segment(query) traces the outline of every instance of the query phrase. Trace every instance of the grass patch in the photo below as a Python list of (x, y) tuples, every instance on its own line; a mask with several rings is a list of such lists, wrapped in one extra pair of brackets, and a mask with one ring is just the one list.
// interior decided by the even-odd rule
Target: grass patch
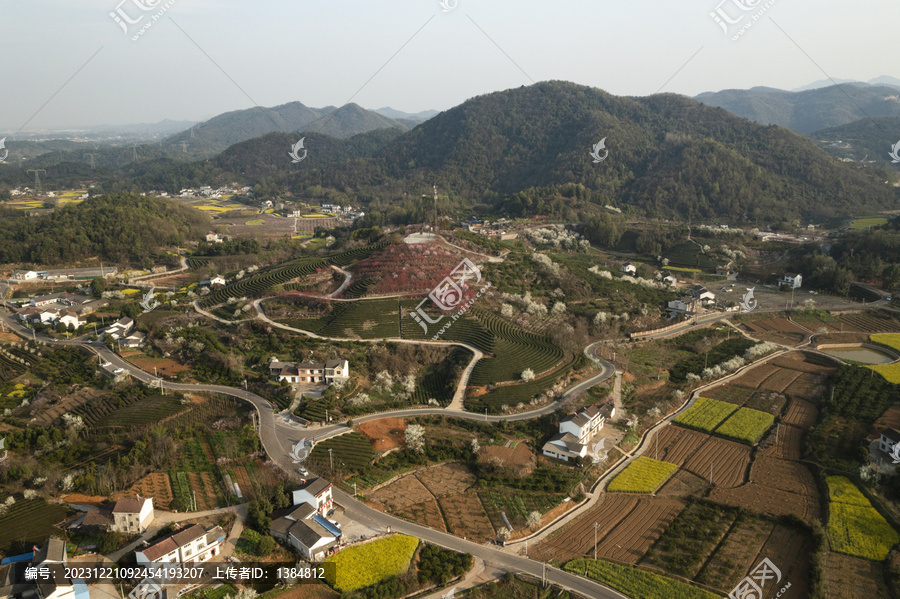
[(699, 397), (692, 407), (677, 417), (672, 421), (677, 424), (706, 432), (712, 432), (720, 424), (734, 412), (738, 409), (737, 405), (703, 397)]
[(774, 423), (774, 415), (745, 407), (742, 407), (715, 430), (715, 434), (751, 444), (755, 444)]
[(325, 563), (334, 565), (326, 570), (326, 581), (339, 591), (344, 592), (353, 591), (373, 585), (388, 577), (403, 574), (409, 569), (411, 560), (419, 543), (418, 539), (404, 535), (397, 535), (345, 549), (328, 558)]
[(616, 590), (632, 599), (721, 599), (720, 595), (688, 584), (653, 573), (643, 571), (633, 567), (623, 566), (600, 560), (576, 559), (565, 564), (564, 569), (573, 573), (584, 574), (593, 579)]
[(252, 219), (245, 222), (245, 225), (252, 226), (256, 226), (265, 224), (265, 220), (263, 219)]
[(833, 551), (876, 561), (881, 561), (887, 558), (893, 546), (900, 542), (900, 536), (881, 515), (871, 505), (867, 498), (845, 477), (831, 476), (826, 478), (829, 491), (829, 517), (827, 531), (829, 542)]
[(653, 493), (673, 474), (679, 469), (677, 465), (640, 456), (630, 464), (607, 485), (607, 492)]
[(857, 230), (871, 227), (884, 225), (888, 223), (888, 219), (884, 217), (867, 217), (853, 220), (850, 226), (850, 230)]

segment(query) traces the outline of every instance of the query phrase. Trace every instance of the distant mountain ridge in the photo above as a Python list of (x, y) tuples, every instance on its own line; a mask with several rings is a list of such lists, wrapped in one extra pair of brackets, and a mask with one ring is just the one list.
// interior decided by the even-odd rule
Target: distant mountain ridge
[(707, 92), (694, 97), (698, 101), (708, 105), (723, 108), (736, 115), (764, 125), (774, 124), (783, 126), (802, 134), (808, 134), (823, 129), (840, 126), (867, 117), (887, 117), (900, 116), (900, 89), (882, 85), (871, 85), (863, 83), (847, 83), (842, 85), (825, 87), (796, 92), (760, 87), (744, 90), (725, 90), (717, 92)]

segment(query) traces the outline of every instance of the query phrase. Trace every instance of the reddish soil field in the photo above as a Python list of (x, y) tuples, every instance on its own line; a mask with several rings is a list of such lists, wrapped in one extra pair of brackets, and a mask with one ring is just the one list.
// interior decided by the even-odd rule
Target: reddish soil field
[(209, 505), (209, 509), (211, 509), (218, 506), (218, 498), (216, 494), (216, 484), (211, 473), (207, 472), (200, 473), (200, 477), (203, 483), (205, 490), (206, 503)]
[(776, 579), (769, 580), (764, 587), (763, 597), (773, 597), (790, 581), (791, 587), (780, 597), (788, 599), (800, 599), (808, 597), (809, 572), (808, 571), (809, 553), (812, 548), (810, 540), (806, 535), (795, 529), (791, 529), (781, 525), (776, 525), (772, 533), (756, 557), (748, 566), (745, 575), (749, 575), (764, 558), (768, 558), (782, 573), (781, 581), (776, 583)]
[(233, 474), (233, 482), (238, 484), (242, 494), (246, 498), (253, 494), (253, 487), (244, 466), (236, 466), (232, 468)]
[(732, 384), (725, 384), (703, 392), (703, 396), (743, 406), (757, 391), (752, 388), (743, 387)]
[(612, 493), (614, 494), (604, 494), (597, 504), (563, 529), (549, 538), (529, 549), (529, 556), (541, 560), (563, 560), (585, 555), (593, 547), (594, 531), (593, 523), (598, 522), (597, 537), (598, 541), (608, 533), (634, 509), (640, 499), (648, 499), (637, 495)]
[(534, 470), (536, 460), (534, 455), (525, 443), (519, 442), (515, 448), (499, 446), (486, 446), (481, 448), (478, 457), (479, 464), (486, 464), (499, 463), (503, 467), (507, 468), (513, 471), (516, 476), (524, 476)]
[(784, 393), (792, 397), (811, 400), (817, 399), (824, 394), (826, 387), (826, 375), (810, 373), (803, 373), (797, 379), (784, 390)]
[(645, 498), (608, 534), (598, 544), (598, 556), (621, 562), (635, 564), (656, 541), (675, 517), (684, 507), (684, 503), (675, 499), (655, 498)]
[(751, 448), (743, 444), (715, 437), (710, 437), (699, 450), (695, 451), (684, 464), (683, 468), (707, 480), (711, 475), (713, 485), (717, 487), (736, 487), (745, 481), (747, 468), (751, 459)]
[(847, 599), (870, 599), (878, 597), (890, 597), (890, 591), (885, 581), (883, 567), (880, 563), (829, 552), (826, 559), (825, 576), (825, 586), (828, 597)]
[(816, 497), (818, 493), (815, 482), (807, 467), (800, 463), (766, 456), (760, 456), (755, 460), (750, 473), (751, 481), (777, 489), (806, 496)]
[(684, 470), (678, 470), (656, 493), (657, 496), (668, 497), (684, 497), (695, 496), (699, 497), (708, 486), (708, 482), (700, 477)]
[(446, 524), (436, 500), (432, 499), (427, 501), (409, 506), (401, 510), (397, 510), (398, 515), (430, 528), (445, 532), (447, 531)]
[(168, 510), (173, 497), (170, 481), (168, 475), (164, 473), (151, 473), (139, 480), (125, 495), (135, 495), (139, 494), (146, 497), (153, 497), (154, 501), (154, 507), (161, 509)]
[(805, 429), (813, 426), (818, 416), (818, 409), (811, 403), (801, 399), (791, 399), (787, 410), (782, 421), (786, 424), (796, 426), (801, 429)]
[(766, 363), (751, 369), (741, 376), (731, 381), (731, 384), (756, 389), (770, 376), (781, 370), (780, 368)]
[(150, 358), (142, 355), (129, 358), (129, 361), (141, 369), (149, 372), (153, 372), (155, 367), (159, 375), (170, 377), (175, 375), (183, 371), (189, 370), (189, 367), (170, 359), (160, 358)]
[(765, 380), (759, 387), (762, 390), (773, 391), (779, 393), (783, 393), (787, 387), (797, 379), (802, 373), (796, 371), (785, 369), (780, 369)]
[(715, 488), (710, 492), (709, 500), (736, 507), (742, 507), (755, 512), (774, 517), (783, 516), (793, 514), (809, 523), (819, 516), (819, 507), (817, 498), (775, 489), (770, 486), (756, 483), (749, 483), (733, 489)]
[(494, 537), (495, 532), (479, 498), (475, 493), (459, 493), (443, 497), (439, 501), (441, 510), (445, 516), (448, 527), (448, 531), (452, 534), (479, 542), (483, 542)]
[(71, 503), (81, 505), (90, 505), (96, 507), (98, 507), (108, 499), (104, 496), (91, 496), (80, 494), (71, 494), (61, 498), (65, 503)]
[(669, 462), (681, 466), (696, 453), (705, 442), (709, 439), (710, 435), (674, 425), (664, 427), (659, 433), (658, 444), (655, 439), (649, 446), (649, 450), (646, 455), (653, 458)]
[(761, 453), (768, 456), (792, 460), (799, 460), (801, 455), (801, 448), (802, 432), (799, 428), (787, 425), (783, 425), (778, 432), (778, 434), (769, 433), (759, 447)]
[(900, 430), (900, 406), (892, 406), (883, 413), (876, 422), (874, 426), (875, 431), (879, 433), (885, 428), (892, 428)]
[(771, 360), (770, 364), (804, 372), (819, 374), (829, 374), (835, 370), (835, 364), (825, 359), (814, 356), (809, 356), (800, 352), (792, 352), (778, 357)]
[(360, 424), (358, 428), (359, 432), (371, 440), (373, 448), (377, 451), (382, 451), (389, 450), (402, 445), (404, 442), (404, 436), (406, 425), (404, 419), (394, 418), (384, 418), (376, 420), (370, 421)]

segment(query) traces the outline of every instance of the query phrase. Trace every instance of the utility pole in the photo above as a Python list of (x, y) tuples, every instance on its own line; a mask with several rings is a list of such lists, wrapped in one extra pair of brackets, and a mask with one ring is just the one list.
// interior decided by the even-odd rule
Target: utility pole
[(599, 525), (595, 520), (594, 525), (594, 559), (596, 562), (597, 558), (597, 531), (599, 527)]
[(41, 191), (41, 186), (39, 174), (43, 172), (43, 173), (47, 173), (45, 169), (28, 169), (27, 172), (30, 173), (34, 173), (35, 177), (35, 185), (36, 191)]
[(333, 462), (332, 447), (328, 449), (330, 464), (330, 469), (332, 477), (333, 477)]
[(489, 421), (488, 420), (488, 410), (489, 409), (485, 408), (485, 422)]
[(86, 153), (85, 156), (90, 157), (91, 161), (91, 169), (94, 170), (95, 168), (95, 157), (99, 155), (95, 153)]

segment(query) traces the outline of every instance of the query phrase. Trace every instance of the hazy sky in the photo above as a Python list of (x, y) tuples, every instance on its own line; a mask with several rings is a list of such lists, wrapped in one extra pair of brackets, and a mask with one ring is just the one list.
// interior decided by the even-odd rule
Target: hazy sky
[[(298, 101), (310, 106), (342, 105), (350, 99), (367, 108), (387, 106), (410, 112), (447, 109), (477, 95), (551, 79), (570, 80), (621, 95), (648, 95), (660, 90), (686, 94), (762, 85), (789, 89), (830, 77), (867, 80), (884, 74), (900, 78), (897, 32), (900, 4), (897, 0), (724, 0), (582, 0), (444, 0), (455, 8), (445, 13), (438, 0), (327, 1), (293, 0), (6, 0), (0, 7), (0, 130), (9, 131), (177, 120), (201, 120), (226, 111)], [(740, 21), (725, 33), (710, 15), (718, 6), (724, 18)], [(768, 3), (764, 13), (738, 40), (730, 39)], [(109, 14), (117, 11), (120, 19), (141, 20), (124, 31)], [(131, 38), (168, 4), (168, 8), (136, 41)]]

